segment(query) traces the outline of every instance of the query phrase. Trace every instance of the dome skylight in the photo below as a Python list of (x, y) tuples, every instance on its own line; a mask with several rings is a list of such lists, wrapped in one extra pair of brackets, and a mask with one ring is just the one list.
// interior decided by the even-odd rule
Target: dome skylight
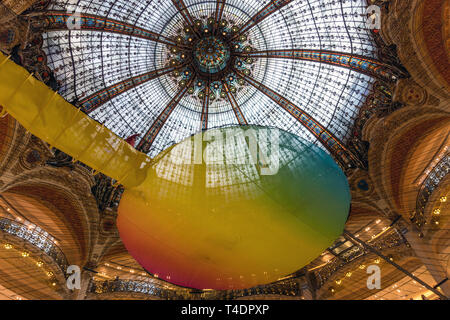
[[(44, 48), (48, 56), (48, 62), (60, 84), (60, 94), (123, 138), (139, 134), (137, 147), (153, 156), (201, 130), (240, 124), (254, 124), (281, 128), (317, 143), (333, 154), (339, 154), (348, 139), (359, 109), (369, 93), (376, 77), (389, 77), (377, 59), (376, 48), (369, 32), (365, 27), (366, 1), (281, 0), (273, 1), (242, 0), (210, 1), (186, 0), (110, 1), (91, 0), (78, 1), (77, 11), (81, 21), (80, 29), (67, 28), (67, 21), (73, 14), (72, 1), (58, 0), (52, 1), (46, 12), (46, 28)], [(193, 76), (185, 75), (188, 70)]]

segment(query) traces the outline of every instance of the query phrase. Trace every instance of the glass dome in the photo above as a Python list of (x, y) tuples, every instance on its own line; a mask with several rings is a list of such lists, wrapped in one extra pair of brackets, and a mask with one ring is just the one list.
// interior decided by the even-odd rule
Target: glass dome
[[(59, 94), (77, 106), (92, 106), (83, 110), (123, 138), (140, 134), (136, 146), (153, 157), (169, 147), (202, 130), (239, 124), (260, 125), (281, 128), (323, 146), (332, 138), (343, 144), (347, 142), (359, 109), (371, 90), (375, 77), (363, 69), (377, 58), (377, 49), (365, 25), (367, 2), (363, 0), (344, 1), (324, 0), (265, 1), (257, 0), (197, 0), (171, 1), (167, 0), (125, 1), (82, 0), (78, 1), (56, 0), (51, 2), (46, 11), (48, 27), (44, 37), (44, 49), (48, 56), (48, 62), (60, 85)], [(70, 17), (75, 11), (81, 20), (82, 28), (64, 27), (59, 19)], [(192, 48), (209, 50), (209, 60), (195, 59)], [(324, 57), (323, 53), (339, 55), (348, 66), (333, 63), (334, 56)], [(280, 53), (273, 50), (285, 50), (301, 60), (291, 56), (271, 57)], [(352, 57), (361, 57), (364, 63), (352, 66)], [(212, 40), (202, 44), (198, 42), (207, 37)], [(218, 51), (212, 52), (211, 43), (215, 43)], [(312, 121), (317, 125), (314, 129), (306, 124)], [(250, 55), (256, 52), (264, 52), (264, 56)]]

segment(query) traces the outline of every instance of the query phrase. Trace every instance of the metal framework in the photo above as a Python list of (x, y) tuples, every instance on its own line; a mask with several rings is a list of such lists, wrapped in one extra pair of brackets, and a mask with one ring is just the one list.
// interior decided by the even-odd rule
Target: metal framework
[(318, 139), (326, 149), (330, 151), (330, 152), (341, 165), (345, 167), (348, 166), (349, 161), (359, 164), (359, 159), (346, 148), (344, 146), (341, 141), (330, 132), (311, 116), (299, 107), (295, 105), (277, 93), (251, 77), (246, 75), (240, 71), (235, 69), (235, 73), (244, 79), (248, 83), (267, 96), (296, 119)]
[[(183, 46), (175, 41), (169, 38), (151, 31), (132, 25), (112, 19), (84, 13), (80, 13), (75, 20), (70, 20), (74, 14), (61, 11), (50, 11), (38, 16), (39, 18), (43, 17), (45, 29), (49, 31), (62, 30), (83, 30), (98, 31), (128, 35), (135, 37), (157, 42), (176, 47), (183, 48)], [(71, 29), (71, 21), (76, 22)]]
[(216, 25), (222, 20), (223, 13), (226, 1), (227, 0), (217, 0), (216, 3), (215, 17), (215, 21)]
[(170, 102), (158, 117), (153, 123), (150, 128), (143, 137), (139, 144), (138, 143), (137, 149), (145, 153), (149, 152), (151, 147), (157, 136), (175, 108), (176, 108), (194, 81), (194, 77), (192, 77), (184, 87), (180, 89), (174, 98)]
[(273, 0), (257, 13), (247, 22), (243, 25), (233, 37), (234, 39), (247, 32), (258, 24), (265, 19), (280, 9), (293, 1), (294, 0)]
[[(75, 16), (71, 10), (72, 0), (58, 0), (50, 2), (49, 11), (27, 15), (44, 31), (42, 49), (58, 84), (58, 91), (66, 100), (82, 107), (85, 112), (123, 138), (145, 133), (180, 89), (176, 76), (164, 75), (151, 81), (141, 78), (151, 70), (164, 69), (174, 56), (192, 46), (180, 40), (180, 30), (194, 23), (192, 35), (199, 31), (198, 20), (207, 17), (209, 26), (216, 19), (227, 17), (233, 35), (243, 32), (253, 48), (249, 53), (245, 40), (242, 47), (233, 51), (239, 56), (230, 58), (230, 63), (242, 58), (243, 68), (251, 68), (251, 77), (260, 81), (315, 120), (344, 145), (352, 139), (355, 120), (376, 79), (389, 79), (396, 69), (386, 69), (377, 60), (378, 50), (370, 32), (359, 27), (365, 20), (366, 1), (358, 0), (341, 2), (314, 0), (293, 5), (289, 1), (229, 0), (202, 1), (198, 0), (134, 2), (86, 0)], [(325, 134), (313, 134), (303, 128), (304, 124), (266, 94), (245, 82), (235, 82), (236, 93), (227, 80), (229, 93), (221, 84), (222, 90), (210, 88), (210, 95), (197, 96), (204, 88), (195, 85), (192, 97), (185, 96), (167, 119), (151, 146), (149, 155), (153, 157), (173, 143), (177, 143), (200, 130), (239, 124), (244, 122), (281, 128), (299, 135), (312, 143), (317, 143), (318, 136), (327, 141)], [(342, 162), (357, 163), (350, 154), (342, 153)], [(177, 43), (180, 50), (168, 57), (168, 49), (172, 53)], [(75, 28), (69, 27), (73, 21), (75, 17)], [(349, 146), (349, 152), (358, 152)], [(304, 50), (285, 50), (295, 48)]]
[(183, 66), (169, 66), (171, 67), (166, 67), (133, 77), (112, 85), (97, 92), (78, 102), (77, 104), (84, 112), (89, 114), (95, 110), (99, 107), (112, 99), (117, 96), (127, 91), (145, 83), (152, 80), (181, 68)]
[(247, 125), (248, 123), (244, 116), (242, 111), (233, 95), (230, 91), (230, 89), (228, 85), (224, 80), (223, 82), (222, 81), (223, 85), (224, 86), (228, 101), (232, 107), (233, 110), (240, 125)]
[(320, 50), (312, 50), (293, 49), (289, 50), (270, 50), (264, 51), (242, 52), (237, 54), (238, 56), (256, 58), (270, 58), (287, 59), (309, 61), (328, 64), (346, 68), (389, 82), (397, 81), (398, 75), (393, 67), (374, 59), (362, 56), (345, 53)]
[(201, 126), (202, 131), (203, 130), (207, 130), (208, 128), (208, 116), (210, 100), (210, 82), (208, 81), (205, 89), (205, 93), (202, 104)]
[(176, 8), (182, 16), (186, 23), (190, 26), (194, 26), (194, 20), (186, 6), (183, 0), (172, 0), (173, 3)]

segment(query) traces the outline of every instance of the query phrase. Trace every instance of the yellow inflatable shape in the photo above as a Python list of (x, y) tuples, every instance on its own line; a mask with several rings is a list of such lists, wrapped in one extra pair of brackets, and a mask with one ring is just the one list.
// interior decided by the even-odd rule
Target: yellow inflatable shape
[(111, 131), (89, 117), (66, 101), (62, 97), (31, 75), (23, 68), (11, 61), (4, 55), (0, 53), (0, 106), (3, 108), (0, 113), (3, 117), (7, 112), (26, 128), (29, 132), (94, 169), (118, 181), (126, 187), (131, 188), (139, 185), (145, 180), (147, 168), (152, 161), (148, 156), (136, 150), (126, 142)]

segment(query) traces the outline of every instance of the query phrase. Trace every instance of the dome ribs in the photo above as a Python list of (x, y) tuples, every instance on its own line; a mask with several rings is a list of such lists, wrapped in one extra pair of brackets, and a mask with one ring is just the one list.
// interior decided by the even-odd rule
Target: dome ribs
[(222, 20), (224, 8), (225, 6), (226, 0), (217, 0), (216, 2), (215, 19), (215, 26), (216, 28), (221, 20)]
[(195, 33), (195, 28), (194, 19), (190, 13), (186, 5), (183, 0), (172, 0), (172, 2), (183, 18), (189, 27), (191, 27), (193, 31), (194, 29), (194, 33), (198, 38), (199, 36), (196, 31)]
[(73, 17), (73, 13), (69, 13), (64, 11), (49, 11), (36, 16), (37, 19), (44, 19), (44, 29), (48, 31), (75, 30), (81, 30), (114, 33), (122, 34), (144, 39), (183, 49), (186, 48), (175, 41), (169, 38), (154, 32), (129, 24), (117, 20), (85, 13), (78, 13), (74, 20)]
[(145, 83), (172, 72), (182, 68), (183, 64), (178, 66), (169, 66), (148, 72), (122, 81), (114, 84), (98, 91), (78, 102), (77, 106), (81, 108), (84, 113), (88, 114), (94, 111), (102, 105), (111, 100), (115, 97), (121, 94)]
[(345, 168), (351, 166), (356, 166), (360, 165), (358, 157), (345, 147), (343, 143), (322, 125), (310, 115), (300, 108), (277, 93), (251, 77), (236, 69), (234, 69), (236, 74), (268, 97), (301, 123), (304, 127), (312, 133), (331, 154), (340, 165)]
[(210, 81), (208, 81), (206, 86), (205, 89), (205, 94), (203, 98), (202, 106), (201, 125), (201, 129), (203, 130), (207, 130), (208, 128), (208, 116), (210, 100)]
[(228, 100), (233, 110), (240, 125), (247, 125), (248, 123), (244, 115), (235, 98), (232, 93), (231, 93), (228, 85), (226, 81), (222, 81), (223, 86), (224, 86), (227, 97)]
[(157, 136), (165, 124), (172, 113), (178, 105), (194, 81), (195, 77), (191, 77), (187, 84), (182, 87), (158, 117), (153, 123), (148, 131), (147, 131), (138, 145), (136, 149), (144, 153), (149, 153), (150, 150)]
[(398, 79), (398, 75), (394, 68), (378, 60), (362, 56), (347, 53), (319, 50), (287, 49), (289, 50), (272, 50), (262, 51), (242, 52), (236, 53), (236, 56), (258, 58), (269, 58), (288, 59), (310, 61), (338, 66), (349, 69), (389, 82), (394, 82)]

